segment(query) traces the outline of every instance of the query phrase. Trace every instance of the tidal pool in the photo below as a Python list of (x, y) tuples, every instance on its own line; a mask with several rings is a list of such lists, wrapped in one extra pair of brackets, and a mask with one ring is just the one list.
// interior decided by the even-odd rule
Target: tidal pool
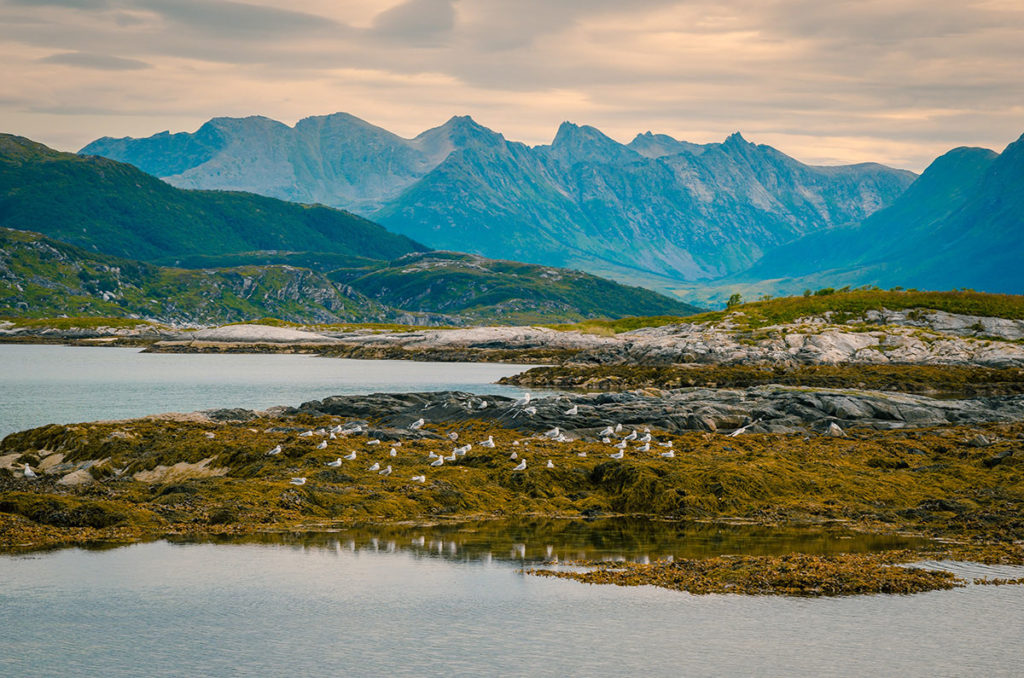
[(829, 676), (892, 675), (908, 676), (1019, 675), (1019, 644), (1024, 587), (974, 587), (907, 596), (864, 596), (830, 599), (719, 595), (699, 596), (647, 587), (602, 587), (523, 575), (523, 563), (576, 557), (637, 559), (721, 554), (880, 549), (914, 545), (913, 541), (816, 530), (785, 530), (627, 521), (524, 521), (499, 524), (366, 527), (327, 533), (274, 534), (246, 540), (171, 543), (163, 541), (100, 550), (74, 549), (0, 558), (0, 674), (14, 676), (197, 676), (478, 675)]

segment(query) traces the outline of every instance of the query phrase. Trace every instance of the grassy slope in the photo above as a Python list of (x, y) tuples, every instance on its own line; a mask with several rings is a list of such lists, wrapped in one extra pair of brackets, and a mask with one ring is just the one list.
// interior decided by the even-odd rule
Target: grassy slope
[(90, 250), (135, 259), (148, 260), (272, 250), (288, 252), (323, 252), (387, 260), (412, 251), (421, 251), (426, 248), (405, 237), (388, 232), (379, 225), (346, 212), (320, 206), (306, 206), (240, 192), (194, 191), (179, 190), (129, 165), (102, 158), (58, 152), (19, 136), (0, 135), (0, 226), (38, 232)]

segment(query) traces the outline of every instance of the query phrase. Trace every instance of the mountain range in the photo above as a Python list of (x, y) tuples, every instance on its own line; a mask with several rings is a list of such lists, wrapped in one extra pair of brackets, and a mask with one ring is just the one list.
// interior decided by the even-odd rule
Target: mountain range
[(261, 117), (212, 119), (194, 133), (163, 133), (143, 139), (98, 139), (80, 152), (127, 162), (178, 187), (241, 190), (304, 203), (321, 203), (354, 211), (432, 248), (464, 250), (490, 257), (577, 268), (629, 282), (669, 289), (673, 282), (714, 279), (746, 270), (770, 250), (808, 234), (862, 219), (893, 202), (916, 179), (913, 173), (872, 163), (829, 168), (805, 165), (770, 147), (750, 143), (737, 133), (720, 143), (698, 145), (647, 132), (622, 145), (592, 127), (563, 122), (550, 145), (531, 146), (511, 141), (463, 116), (407, 140), (345, 113), (303, 119), (293, 127)]
[(951, 150), (934, 161), (894, 204), (857, 223), (812, 234), (773, 250), (747, 271), (718, 281), (702, 290), (703, 298), (721, 302), (737, 291), (752, 299), (757, 293), (794, 294), (800, 290), (870, 284), (888, 288), (896, 286), (924, 289), (970, 288), (992, 292), (1024, 293), (1024, 135), (999, 154), (987, 149), (962, 147)]
[(130, 165), (106, 159), (58, 152), (19, 136), (0, 135), (0, 315), (125, 315), (178, 323), (220, 323), (270, 316), (301, 322), (401, 322), (409, 324), (533, 323), (645, 314), (690, 314), (697, 308), (645, 289), (626, 286), (577, 271), (488, 259), (475, 255), (435, 251), (348, 212), (321, 206), (307, 206), (241, 192), (195, 191), (175, 188)]

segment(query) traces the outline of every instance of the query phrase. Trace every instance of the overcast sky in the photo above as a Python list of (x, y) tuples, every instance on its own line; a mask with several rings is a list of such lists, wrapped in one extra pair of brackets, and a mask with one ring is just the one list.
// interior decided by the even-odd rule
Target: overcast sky
[(291, 124), (306, 116), (345, 111), (407, 137), (462, 113), (516, 141), (548, 144), (562, 120), (594, 125), (623, 143), (647, 129), (694, 142), (719, 141), (735, 130), (812, 164), (875, 160), (917, 171), (950, 147), (970, 145), (1001, 149), (1024, 132), (1024, 0), (1001, 0), (401, 0), (0, 0), (0, 130), (27, 136), (63, 150), (76, 150), (98, 136), (146, 136), (163, 130), (192, 131), (211, 117), (260, 114)]

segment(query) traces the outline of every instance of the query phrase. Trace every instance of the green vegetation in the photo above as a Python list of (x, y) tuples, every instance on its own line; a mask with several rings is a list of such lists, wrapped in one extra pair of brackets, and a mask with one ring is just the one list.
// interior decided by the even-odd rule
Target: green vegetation
[(10, 322), (13, 326), (18, 328), (45, 329), (49, 328), (61, 330), (80, 329), (115, 328), (134, 328), (146, 326), (155, 326), (153, 322), (145, 320), (117, 317), (61, 317), (37, 318), (0, 316), (0, 321)]
[(499, 383), (537, 388), (566, 388), (603, 391), (617, 391), (647, 388), (671, 389), (693, 387), (718, 388), (743, 388), (772, 384), (818, 388), (847, 388), (961, 397), (1016, 394), (1024, 393), (1024, 370), (952, 365), (767, 365), (649, 366), (627, 365), (578, 366), (570, 365), (534, 368), (520, 374), (501, 379)]
[(102, 158), (58, 152), (24, 138), (5, 134), (0, 136), (0, 226), (37, 232), (89, 250), (122, 257), (175, 264), (174, 257), (202, 257), (261, 251), (280, 251), (286, 258), (269, 258), (258, 263), (286, 263), (294, 253), (322, 252), (354, 258), (391, 259), (406, 253), (427, 249), (410, 239), (388, 232), (383, 227), (344, 211), (320, 206), (301, 205), (240, 192), (180, 190), (129, 165)]

